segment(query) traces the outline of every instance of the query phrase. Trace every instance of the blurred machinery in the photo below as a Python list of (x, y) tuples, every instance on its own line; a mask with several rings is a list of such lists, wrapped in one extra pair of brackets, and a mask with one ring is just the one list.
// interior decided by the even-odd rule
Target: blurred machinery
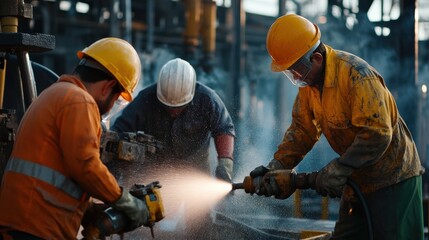
[(164, 145), (161, 141), (155, 140), (153, 136), (147, 134), (141, 131), (133, 132), (128, 132), (120, 133), (110, 130), (104, 130), (101, 137), (100, 144), (100, 152), (101, 158), (104, 163), (108, 163), (112, 161), (116, 161), (120, 160), (127, 161), (138, 161), (142, 163), (147, 156), (145, 154), (154, 154), (163, 149)]
[[(24, 33), (18, 32), (19, 21), (32, 19), (33, 15), (33, 10), (32, 5), (23, 1), (15, 0), (5, 0), (0, 2), (0, 22), (1, 26), (0, 31), (0, 179), (2, 179), (3, 172), (7, 161), (10, 155), (15, 138), (15, 133), (20, 119), (17, 115), (17, 110), (21, 110), (21, 115), (37, 95), (37, 91), (34, 74), (29, 56), (29, 52), (43, 52), (55, 49), (55, 39), (53, 35), (39, 33), (35, 34)], [(16, 55), (18, 60), (19, 72), (19, 79), (17, 91), (13, 91), (13, 96), (18, 99), (17, 104), (5, 108), (4, 103), (5, 89), (14, 79), (7, 74), (7, 64), (12, 55)]]

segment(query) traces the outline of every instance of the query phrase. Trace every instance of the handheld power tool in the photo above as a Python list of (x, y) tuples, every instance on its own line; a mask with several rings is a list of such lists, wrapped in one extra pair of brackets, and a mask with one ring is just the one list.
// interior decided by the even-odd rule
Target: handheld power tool
[(100, 147), (100, 153), (101, 159), (103, 163), (107, 163), (113, 160), (132, 161), (136, 161), (143, 162), (146, 157), (146, 154), (154, 154), (164, 149), (164, 143), (157, 140), (151, 135), (147, 134), (142, 131), (132, 132), (124, 132), (120, 133), (111, 130), (103, 129), (103, 132), (101, 136)]
[[(127, 230), (130, 221), (125, 214), (109, 206), (104, 210), (96, 214), (96, 219), (93, 226), (86, 230), (84, 235), (84, 239), (105, 239), (105, 237), (115, 234), (122, 234), (132, 230)], [(161, 185), (156, 181), (146, 185), (136, 184), (129, 191), (132, 195), (144, 201), (147, 205), (150, 216), (148, 227), (150, 227), (152, 237), (154, 237), (153, 227), (155, 223), (161, 220), (165, 217), (163, 204), (160, 192)]]

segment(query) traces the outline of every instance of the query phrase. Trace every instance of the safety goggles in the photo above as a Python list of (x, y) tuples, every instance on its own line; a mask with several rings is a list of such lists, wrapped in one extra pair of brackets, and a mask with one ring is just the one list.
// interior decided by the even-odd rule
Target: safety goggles
[(299, 87), (303, 87), (308, 86), (308, 83), (304, 81), (309, 73), (312, 67), (312, 63), (310, 59), (314, 51), (317, 47), (319, 45), (320, 41), (318, 41), (306, 54), (295, 62), (292, 66), (287, 69), (282, 71), (286, 76), (292, 83), (292, 84), (297, 86)]

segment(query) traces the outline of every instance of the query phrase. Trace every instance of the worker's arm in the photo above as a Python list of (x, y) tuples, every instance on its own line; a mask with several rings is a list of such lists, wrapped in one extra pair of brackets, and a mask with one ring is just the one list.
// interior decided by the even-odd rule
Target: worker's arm
[(233, 174), (233, 160), (234, 142), (234, 138), (232, 135), (226, 134), (223, 134), (216, 136), (214, 140), (218, 156), (218, 163), (215, 174), (217, 178), (224, 180), (228, 182), (231, 182)]
[(392, 138), (393, 128), (397, 123), (398, 119), (397, 109), (392, 97), (383, 84), (378, 79), (370, 78), (363, 78), (356, 82), (349, 95), (351, 97), (350, 102), (352, 113), (352, 126), (358, 129), (354, 141), (340, 157), (339, 162), (354, 168), (359, 168), (373, 164), (382, 156), (389, 146)]
[(211, 110), (211, 116), (210, 121), (211, 131), (214, 137), (214, 141), (216, 149), (218, 156), (218, 165), (215, 174), (217, 178), (224, 180), (231, 183), (233, 172), (233, 157), (234, 151), (235, 131), (235, 127), (229, 114), (224, 104), (217, 94), (213, 90), (210, 103), (210, 105), (206, 108)]
[(310, 101), (309, 94), (310, 88), (300, 89), (296, 97), (292, 111), (292, 122), (291, 124), (285, 133), (281, 143), (279, 145), (277, 150), (274, 154), (273, 160), (269, 163), (268, 168), (273, 169), (291, 169), (298, 165), (299, 163), (304, 157), (313, 147), (320, 137), (321, 133), (320, 128), (314, 119), (312, 111), (310, 108)]
[(349, 104), (351, 110), (352, 116), (350, 128), (355, 132), (355, 137), (351, 144), (340, 157), (333, 160), (320, 170), (316, 179), (316, 191), (323, 196), (340, 197), (342, 194), (342, 190), (349, 176), (357, 169), (373, 164), (380, 159), (390, 145), (394, 125), (397, 124), (397, 109), (392, 97), (385, 87), (381, 78), (377, 78), (377, 75), (367, 69), (367, 71), (361, 70), (364, 74), (363, 78), (360, 72), (352, 71), (353, 85), (347, 95), (349, 99), (341, 104)]
[(64, 108), (57, 117), (57, 124), (59, 128), (59, 143), (63, 156), (64, 166), (71, 179), (77, 183), (81, 188), (92, 196), (105, 202), (110, 203), (116, 202), (120, 197), (122, 193), (120, 188), (114, 177), (100, 160), (100, 137), (101, 133), (100, 118), (98, 108), (95, 102), (83, 102), (69, 105)]

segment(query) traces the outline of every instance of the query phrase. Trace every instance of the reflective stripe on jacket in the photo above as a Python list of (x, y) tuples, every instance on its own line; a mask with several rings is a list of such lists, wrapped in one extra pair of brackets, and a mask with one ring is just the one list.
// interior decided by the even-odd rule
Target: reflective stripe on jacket
[(0, 225), (24, 232), (46, 239), (75, 239), (78, 231), (83, 214), (88, 204), (88, 197), (92, 196), (106, 202), (114, 202), (121, 196), (121, 190), (116, 181), (101, 161), (99, 157), (99, 142), (101, 132), (100, 115), (97, 105), (82, 83), (76, 77), (69, 75), (60, 76), (59, 81), (43, 91), (27, 110), (18, 129), (12, 153), (5, 172), (0, 190)]
[(82, 189), (71, 180), (59, 172), (52, 169), (43, 165), (20, 159), (12, 158), (8, 160), (8, 162), (5, 171), (8, 172), (13, 172), (25, 175), (45, 182), (56, 187), (69, 195), (77, 200), (81, 199), (83, 195)]
[[(280, 161), (287, 168), (294, 168), (312, 148), (323, 132), (333, 150), (340, 155), (340, 162), (356, 168), (351, 178), (356, 181), (364, 193), (372, 192), (399, 182), (405, 179), (421, 174), (423, 171), (418, 154), (410, 133), (398, 112), (394, 98), (386, 87), (383, 78), (365, 61), (349, 53), (335, 50), (327, 46), (323, 92), (322, 96), (317, 88), (309, 87), (300, 88), (294, 104), (292, 122), (276, 152), (273, 157)], [(350, 189), (345, 190), (350, 194)]]

